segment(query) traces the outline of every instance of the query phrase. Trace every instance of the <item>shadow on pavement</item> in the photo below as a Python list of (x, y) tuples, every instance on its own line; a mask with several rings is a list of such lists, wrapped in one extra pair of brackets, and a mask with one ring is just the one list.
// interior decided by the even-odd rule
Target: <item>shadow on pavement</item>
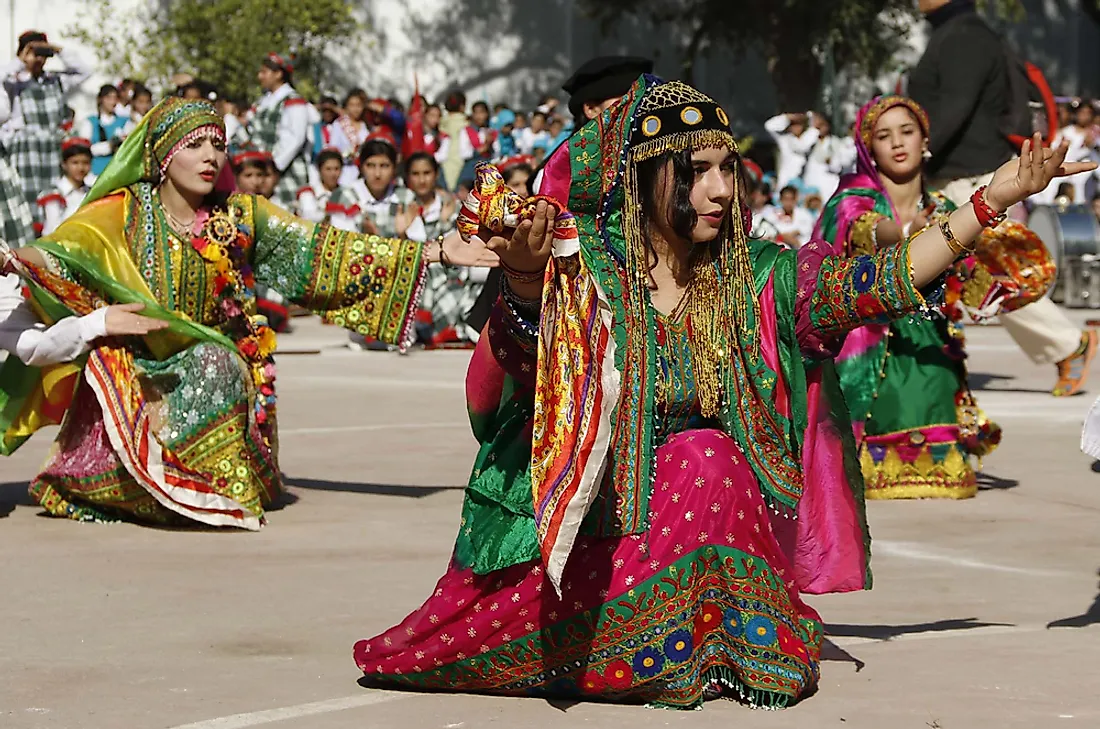
[[(359, 483), (351, 483), (314, 479), (295, 479), (284, 476), (284, 483), (291, 489), (308, 489), (412, 498), (423, 498), (440, 492), (465, 489), (461, 486), (414, 486), (387, 484)], [(18, 506), (37, 506), (28, 493), (28, 481), (0, 483), (0, 518), (8, 517)], [(265, 509), (270, 512), (278, 511), (299, 501), (301, 497), (288, 490), (282, 494), (278, 500)]]
[(341, 482), (318, 479), (305, 479), (289, 477), (284, 481), (289, 488), (311, 489), (316, 490), (411, 498), (422, 498), (446, 491), (463, 491), (465, 486), (418, 486), (387, 484)]
[(823, 643), (821, 654), (821, 661), (844, 662), (848, 662), (854, 664), (856, 673), (860, 672), (865, 666), (865, 662), (854, 656), (845, 649), (826, 639)]
[[(301, 498), (290, 491), (284, 490), (274, 502), (265, 507), (265, 512), (274, 512), (279, 511), (298, 502)], [(284, 478), (284, 485), (291, 485), (288, 481)]]
[(988, 627), (1010, 627), (1014, 624), (981, 621), (975, 618), (951, 619), (933, 622), (902, 625), (871, 625), (827, 624), (826, 635), (833, 637), (853, 637), (887, 641), (902, 636), (922, 633), (960, 631)]
[(988, 473), (978, 473), (976, 477), (979, 491), (994, 490), (1005, 490), (1015, 488), (1020, 484), (1019, 480), (1002, 478)]
[[(28, 494), (29, 482), (9, 482), (0, 484), (0, 518), (8, 517), (18, 506), (38, 507), (38, 506)], [(265, 511), (278, 511), (297, 502), (300, 497), (285, 491), (276, 502), (268, 506)]]
[(1005, 387), (998, 386), (990, 387), (991, 384), (999, 381), (1010, 382), (1016, 379), (1012, 376), (970, 372), (967, 376), (967, 382), (971, 390), (976, 391), (981, 391), (1015, 393), (1049, 394), (1049, 390), (1044, 389)]
[(0, 518), (6, 517), (12, 513), (17, 506), (33, 506), (35, 505), (28, 493), (29, 483), (24, 481), (0, 483)]
[(1069, 617), (1053, 621), (1047, 625), (1047, 629), (1054, 628), (1081, 628), (1096, 624), (1100, 624), (1100, 594), (1098, 594), (1093, 603), (1083, 614)]

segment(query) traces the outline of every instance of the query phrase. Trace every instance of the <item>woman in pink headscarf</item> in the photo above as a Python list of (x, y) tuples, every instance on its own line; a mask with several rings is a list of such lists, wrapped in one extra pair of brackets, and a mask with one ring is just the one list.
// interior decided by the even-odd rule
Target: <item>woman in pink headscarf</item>
[[(907, 317), (887, 324), (870, 324), (850, 333), (836, 363), (844, 395), (852, 414), (868, 498), (970, 498), (977, 493), (976, 475), (968, 459), (990, 453), (1000, 440), (1000, 428), (983, 417), (968, 386), (962, 330), (950, 317)], [(842, 178), (838, 190), (825, 206), (814, 236), (828, 241), (839, 255), (856, 256), (897, 245), (955, 208), (947, 199), (930, 194), (924, 186), (923, 164), (928, 155), (929, 119), (918, 103), (899, 95), (875, 98), (860, 110), (856, 123), (857, 171)]]

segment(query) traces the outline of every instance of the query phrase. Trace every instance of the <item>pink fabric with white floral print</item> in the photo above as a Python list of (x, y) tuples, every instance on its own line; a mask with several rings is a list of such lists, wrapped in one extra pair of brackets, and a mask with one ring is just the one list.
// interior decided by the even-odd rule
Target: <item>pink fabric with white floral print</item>
[[(648, 534), (614, 538), (580, 537), (562, 579), (563, 596), (559, 601), (538, 562), (524, 563), (482, 577), (453, 566), (442, 578), (428, 601), (399, 625), (374, 638), (356, 643), (354, 650), (355, 661), (368, 676), (384, 676), (388, 683), (480, 654), (623, 595), (677, 561), (711, 545), (731, 547), (764, 559), (787, 586), (790, 620), (794, 625), (801, 619), (821, 620), (816, 613), (799, 599), (788, 555), (794, 546), (780, 547), (753, 473), (733, 440), (718, 430), (692, 430), (675, 435), (659, 448), (651, 506), (651, 526)], [(493, 691), (493, 686), (452, 686), (457, 690)], [(546, 646), (546, 665), (555, 665), (552, 647)]]

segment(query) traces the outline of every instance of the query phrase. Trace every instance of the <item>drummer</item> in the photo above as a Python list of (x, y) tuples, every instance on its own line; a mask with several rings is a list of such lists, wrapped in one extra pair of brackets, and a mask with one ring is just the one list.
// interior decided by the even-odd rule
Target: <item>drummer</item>
[[(1100, 294), (1096, 278), (1089, 275), (1094, 265), (1090, 259), (1100, 254), (1100, 223), (1096, 208), (1100, 207), (1100, 200), (1092, 206), (1070, 204), (1074, 191), (1072, 185), (1058, 195), (1065, 193), (1067, 200), (1057, 200), (1057, 205), (1037, 206), (1032, 210), (1028, 224), (1043, 241), (1056, 261), (1059, 273), (1061, 301), (1066, 307), (1083, 308), (1092, 304)], [(1089, 319), (1086, 324), (1091, 327), (1096, 326), (1099, 322)]]

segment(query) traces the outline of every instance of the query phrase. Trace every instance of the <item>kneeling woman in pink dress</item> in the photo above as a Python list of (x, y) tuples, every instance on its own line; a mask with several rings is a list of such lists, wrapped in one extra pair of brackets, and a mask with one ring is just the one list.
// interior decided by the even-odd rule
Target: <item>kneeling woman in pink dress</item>
[(541, 191), (572, 213), (557, 215), (543, 203), (522, 202), (484, 167), (479, 180), (480, 223), (498, 231), (511, 213), (521, 218), (520, 235), (490, 239), (506, 270), (504, 290), (471, 362), (466, 388), (474, 431), (482, 445), (471, 475), (451, 566), (425, 604), (388, 632), (356, 644), (353, 657), (374, 686), (500, 694), (590, 698), (688, 708), (720, 695), (765, 707), (784, 707), (811, 692), (818, 681), (823, 622), (799, 594), (850, 591), (869, 587), (868, 544), (859, 464), (832, 361), (847, 330), (922, 311), (941, 274), (1003, 210), (1077, 165), (1060, 170), (1064, 149), (1048, 158), (1029, 147), (991, 182), (979, 210), (969, 203), (926, 231), (874, 256), (839, 257), (820, 241), (793, 251), (745, 236), (752, 217), (739, 187), (740, 161), (726, 114), (716, 103), (688, 85), (642, 76), (619, 103), (580, 129), (548, 162)]

